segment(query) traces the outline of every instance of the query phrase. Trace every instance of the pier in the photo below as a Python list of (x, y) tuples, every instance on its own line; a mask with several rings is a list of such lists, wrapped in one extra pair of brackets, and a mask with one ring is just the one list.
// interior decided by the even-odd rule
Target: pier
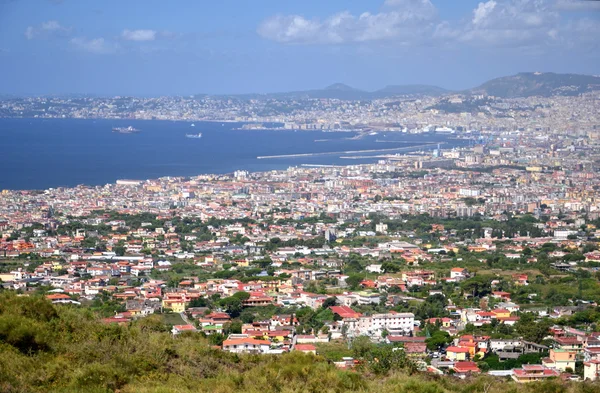
[(431, 143), (426, 145), (418, 145), (407, 147), (390, 148), (382, 149), (357, 150), (351, 151), (324, 152), (310, 153), (303, 153), (283, 155), (257, 156), (257, 159), (272, 159), (285, 158), (304, 157), (323, 156), (327, 155), (346, 154), (378, 153), (398, 151), (406, 150), (410, 150), (420, 148), (427, 147), (431, 145)]

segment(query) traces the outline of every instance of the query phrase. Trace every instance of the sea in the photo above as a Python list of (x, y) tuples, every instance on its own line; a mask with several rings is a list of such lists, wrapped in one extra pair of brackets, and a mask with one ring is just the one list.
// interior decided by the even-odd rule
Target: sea
[[(189, 176), (231, 173), (237, 170), (258, 171), (280, 170), (303, 165), (351, 165), (378, 162), (377, 155), (403, 153), (416, 150), (434, 150), (439, 142), (444, 150), (467, 143), (449, 135), (431, 134), (409, 134), (383, 131), (356, 139), (357, 132), (332, 132), (297, 130), (239, 130), (243, 123), (200, 122), (148, 120), (36, 119), (0, 119), (0, 189), (26, 190), (114, 183), (118, 179), (144, 180), (168, 176)], [(142, 132), (134, 134), (123, 134), (112, 132), (112, 127), (136, 127)], [(196, 134), (200, 132), (204, 135), (198, 139), (186, 138), (186, 134)]]

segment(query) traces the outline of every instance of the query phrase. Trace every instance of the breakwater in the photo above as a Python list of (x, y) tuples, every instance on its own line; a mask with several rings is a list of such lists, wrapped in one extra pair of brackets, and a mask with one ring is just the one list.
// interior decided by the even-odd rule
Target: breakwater
[(431, 146), (438, 143), (426, 143), (428, 144), (415, 145), (408, 147), (389, 148), (383, 149), (354, 150), (346, 151), (326, 152), (308, 153), (304, 153), (281, 155), (257, 156), (257, 159), (276, 159), (283, 158), (306, 157), (310, 157), (331, 155), (346, 154), (378, 153), (399, 151), (410, 150)]

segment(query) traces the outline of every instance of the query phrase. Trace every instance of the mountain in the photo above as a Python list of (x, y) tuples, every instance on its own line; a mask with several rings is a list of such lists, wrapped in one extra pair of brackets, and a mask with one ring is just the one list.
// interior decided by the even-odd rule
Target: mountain
[(497, 78), (484, 83), (478, 87), (468, 90), (473, 94), (483, 94), (506, 98), (538, 96), (545, 96), (545, 97), (557, 95), (564, 96), (571, 96), (595, 90), (600, 90), (600, 77), (596, 76), (573, 74), (564, 74), (532, 72), (528, 73), (520, 73), (516, 75)]
[[(506, 98), (538, 96), (572, 96), (591, 91), (600, 90), (600, 77), (588, 75), (529, 72), (515, 75), (502, 77), (490, 80), (477, 87), (459, 92), (465, 94), (480, 94)], [(298, 99), (315, 98), (347, 100), (368, 100), (394, 97), (399, 96), (439, 96), (456, 92), (436, 86), (428, 85), (389, 85), (381, 89), (371, 92), (355, 88), (342, 83), (336, 83), (321, 89), (276, 93), (258, 94), (218, 95), (214, 98), (230, 98), (243, 100), (256, 99)], [(205, 97), (208, 95), (198, 95), (195, 97)]]
[[(321, 89), (316, 89), (300, 91), (260, 94), (249, 94), (219, 95), (211, 96), (217, 98), (231, 98), (243, 100), (256, 99), (298, 99), (315, 98), (347, 100), (368, 100), (405, 95), (415, 96), (420, 95), (439, 95), (451, 92), (438, 86), (420, 85), (391, 85), (379, 90), (372, 92), (361, 90), (342, 83), (336, 83)], [(210, 95), (205, 94), (197, 94), (195, 98), (203, 98)]]
[(325, 88), (324, 90), (333, 91), (358, 92), (360, 92), (360, 90), (347, 85), (342, 83), (335, 83)]

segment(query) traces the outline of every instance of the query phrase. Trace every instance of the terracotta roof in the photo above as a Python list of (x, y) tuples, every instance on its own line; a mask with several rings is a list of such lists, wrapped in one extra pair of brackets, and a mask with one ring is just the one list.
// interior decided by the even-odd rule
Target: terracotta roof
[(68, 295), (64, 294), (49, 294), (51, 295), (46, 295), (46, 298), (50, 300), (63, 300), (71, 299)]
[(316, 347), (314, 345), (310, 344), (296, 344), (294, 348), (294, 350), (299, 351), (316, 351)]
[(347, 306), (331, 306), (330, 308), (333, 313), (338, 315), (343, 318), (356, 318), (361, 316), (362, 314), (358, 312), (354, 311), (354, 310)]
[(456, 362), (453, 367), (455, 371), (460, 373), (469, 372), (480, 372), (480, 370), (476, 364), (476, 363), (469, 361), (465, 361), (463, 362)]
[(259, 340), (251, 338), (240, 338), (238, 339), (230, 339), (226, 340), (223, 342), (223, 346), (238, 345), (250, 344), (255, 345), (270, 345), (270, 342), (265, 340)]
[(175, 325), (173, 328), (180, 331), (192, 331), (196, 330), (195, 326), (189, 324), (187, 325)]
[(451, 352), (456, 353), (467, 353), (469, 352), (469, 348), (461, 347), (451, 346), (446, 349), (447, 353)]

